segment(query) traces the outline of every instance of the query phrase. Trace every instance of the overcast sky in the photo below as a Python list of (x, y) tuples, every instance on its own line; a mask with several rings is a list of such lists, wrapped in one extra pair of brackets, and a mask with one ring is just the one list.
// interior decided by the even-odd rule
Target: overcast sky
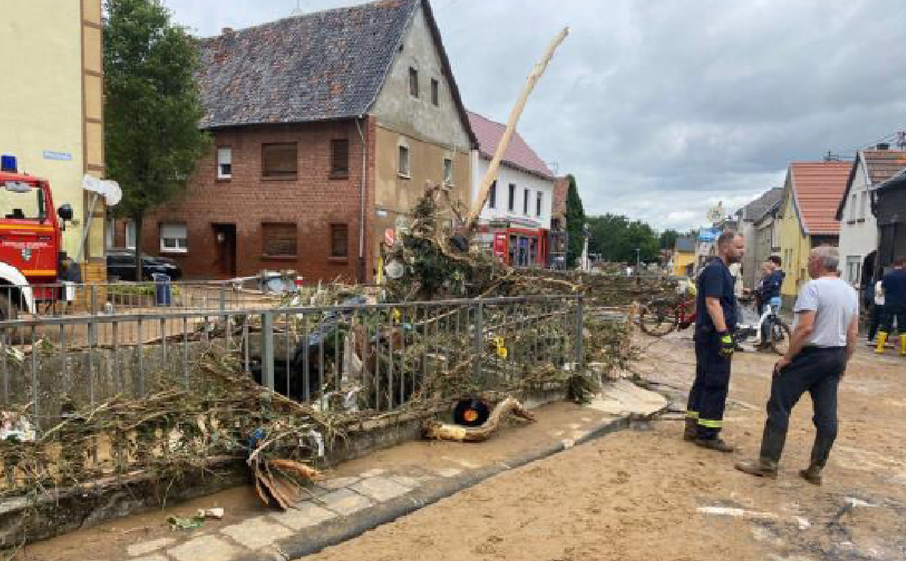
[[(821, 160), (828, 150), (851, 159), (855, 150), (906, 128), (906, 1), (900, 0), (460, 0), (434, 0), (433, 5), (466, 107), (504, 123), (529, 71), (555, 33), (566, 24), (573, 28), (526, 107), (518, 130), (543, 159), (576, 176), (587, 214), (618, 213), (645, 220), (659, 228), (702, 226), (707, 208), (719, 201), (732, 210), (782, 182), (790, 160)], [(240, 28), (288, 16), (297, 7), (295, 0), (163, 0), (174, 12), (175, 20), (202, 36), (217, 35), (222, 27)], [(360, 3), (346, 0), (300, 0), (304, 12)]]

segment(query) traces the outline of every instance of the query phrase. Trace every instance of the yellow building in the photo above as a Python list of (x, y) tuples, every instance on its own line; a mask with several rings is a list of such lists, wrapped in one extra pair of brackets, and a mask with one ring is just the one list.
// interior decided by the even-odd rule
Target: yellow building
[(803, 284), (809, 280), (807, 269), (808, 256), (811, 249), (823, 245), (837, 246), (840, 226), (835, 217), (836, 210), (845, 189), (852, 165), (851, 162), (827, 161), (823, 162), (794, 162), (788, 169), (780, 211), (778, 215), (780, 254), (786, 276), (782, 289), (785, 305), (794, 301)]
[[(0, 90), (0, 153), (17, 156), (19, 171), (47, 179), (51, 182), (55, 207), (68, 203), (73, 207), (75, 220), (65, 228), (63, 247), (70, 257), (75, 258), (87, 216), (88, 199), (81, 186), (85, 172), (101, 178), (104, 172), (103, 136), (103, 88), (101, 0), (3, 0), (3, 16), (0, 20), (0, 51), (3, 55), (3, 86)], [(89, 242), (83, 253), (83, 276), (87, 281), (104, 277), (104, 208), (101, 200), (97, 206), (90, 231)]]
[(673, 268), (671, 272), (672, 276), (686, 276), (691, 277), (693, 272), (696, 259), (695, 246), (695, 238), (690, 238), (682, 237), (677, 239), (674, 250), (672, 260)]

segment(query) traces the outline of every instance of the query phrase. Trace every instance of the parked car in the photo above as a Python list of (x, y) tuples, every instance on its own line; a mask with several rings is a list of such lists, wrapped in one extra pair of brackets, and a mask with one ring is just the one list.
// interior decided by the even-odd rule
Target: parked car
[[(135, 266), (135, 250), (115, 249), (107, 251), (106, 261), (108, 277), (117, 277), (121, 280), (128, 281), (136, 281)], [(172, 280), (177, 280), (182, 276), (182, 272), (177, 262), (171, 259), (163, 257), (151, 256), (143, 253), (141, 257), (142, 261), (142, 280), (151, 280), (153, 274), (165, 274)]]

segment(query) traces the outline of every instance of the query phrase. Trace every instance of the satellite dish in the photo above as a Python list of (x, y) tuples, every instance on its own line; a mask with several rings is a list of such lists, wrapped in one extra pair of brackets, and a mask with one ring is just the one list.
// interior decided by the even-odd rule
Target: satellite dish
[(84, 190), (104, 196), (106, 205), (109, 207), (115, 206), (122, 198), (122, 192), (117, 182), (109, 180), (102, 180), (87, 173), (83, 178), (82, 186)]

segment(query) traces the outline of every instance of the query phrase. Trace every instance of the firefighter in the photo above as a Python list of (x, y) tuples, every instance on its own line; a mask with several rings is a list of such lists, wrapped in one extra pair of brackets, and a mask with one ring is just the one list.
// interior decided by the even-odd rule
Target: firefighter
[(886, 349), (886, 343), (893, 326), (894, 319), (896, 320), (900, 338), (900, 354), (906, 357), (906, 257), (900, 255), (894, 262), (893, 270), (888, 273), (883, 277), (882, 286), (884, 301), (884, 314), (878, 337), (876, 353), (883, 354)]
[(726, 230), (717, 240), (717, 255), (706, 266), (699, 275), (696, 308), (698, 312), (694, 335), (696, 358), (696, 377), (689, 395), (684, 439), (706, 448), (728, 453), (734, 449), (719, 437), (722, 427), (731, 371), (731, 361), (736, 345), (734, 337), (737, 321), (737, 302), (734, 289), (734, 279), (729, 270), (729, 265), (740, 262), (744, 254), (744, 238), (735, 232)]

